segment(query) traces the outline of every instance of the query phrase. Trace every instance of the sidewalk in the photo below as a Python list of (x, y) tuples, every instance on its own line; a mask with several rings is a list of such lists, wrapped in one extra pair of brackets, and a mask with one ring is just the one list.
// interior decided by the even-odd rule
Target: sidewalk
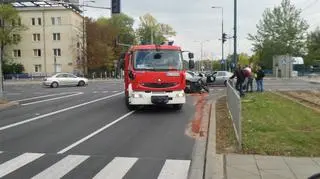
[(253, 155), (244, 155), (232, 154), (228, 154), (224, 157), (226, 157), (225, 164), (226, 174), (228, 179), (306, 179), (316, 173), (320, 173), (320, 158), (294, 157), (269, 156)]
[(320, 173), (320, 157), (316, 158), (304, 157), (294, 157), (272, 156), (253, 155), (231, 154), (233, 153), (225, 154), (216, 154), (216, 124), (215, 100), (212, 106), (209, 130), (209, 133), (206, 152), (207, 151), (205, 167), (205, 179), (307, 179), (311, 176), (317, 173)]

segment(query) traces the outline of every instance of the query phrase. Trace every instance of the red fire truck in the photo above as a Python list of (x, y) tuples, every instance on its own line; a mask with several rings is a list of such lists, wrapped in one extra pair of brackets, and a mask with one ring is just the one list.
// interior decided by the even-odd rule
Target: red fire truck
[[(175, 46), (171, 44), (164, 45), (141, 45), (131, 46), (127, 52), (121, 55), (120, 64), (119, 64), (124, 71), (125, 93), (126, 106), (131, 110), (136, 109), (137, 106), (150, 105), (172, 105), (175, 110), (180, 110), (186, 101), (184, 90), (186, 86), (186, 78), (185, 71), (183, 67), (183, 52), (179, 46)], [(193, 53), (188, 52), (189, 62), (187, 62), (190, 69), (194, 68)]]

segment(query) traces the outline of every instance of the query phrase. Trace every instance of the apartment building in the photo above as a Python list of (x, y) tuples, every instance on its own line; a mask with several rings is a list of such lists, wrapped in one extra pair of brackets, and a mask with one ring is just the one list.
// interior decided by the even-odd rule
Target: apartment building
[(18, 2), (12, 3), (19, 12), (21, 19), (18, 23), (21, 23), (28, 28), (20, 34), (13, 34), (13, 38), (21, 38), (21, 42), (6, 49), (7, 54), (12, 54), (12, 57), (15, 61), (23, 64), (25, 68), (25, 72), (37, 76), (51, 75), (56, 72), (84, 73), (85, 69), (82, 64), (84, 60), (82, 53), (83, 25), (83, 19), (80, 14), (80, 10), (71, 5), (42, 2)]

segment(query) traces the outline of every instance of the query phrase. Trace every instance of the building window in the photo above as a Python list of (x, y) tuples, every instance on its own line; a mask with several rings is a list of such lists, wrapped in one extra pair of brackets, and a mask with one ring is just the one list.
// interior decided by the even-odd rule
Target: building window
[(38, 33), (34, 34), (33, 35), (33, 41), (40, 41), (40, 34)]
[(54, 56), (61, 56), (61, 49), (57, 48), (59, 49), (53, 49)]
[(21, 50), (20, 49), (16, 49), (14, 50), (13, 51), (13, 56), (16, 57), (21, 57)]
[(61, 17), (57, 17), (57, 24), (59, 24), (60, 26), (61, 22)]
[(38, 18), (38, 25), (41, 25), (41, 18)]
[(61, 22), (61, 17), (51, 17), (52, 25), (54, 25), (59, 24), (60, 26)]
[(35, 65), (34, 66), (34, 72), (41, 72), (41, 65), (39, 64)]
[(59, 40), (60, 40), (60, 33), (53, 33), (53, 40), (56, 40), (54, 41)]
[(34, 55), (36, 57), (40, 57), (41, 55), (41, 49), (33, 49)]
[(32, 25), (35, 25), (35, 18), (32, 18)]
[(14, 42), (18, 42), (22, 39), (21, 38), (20, 34), (13, 34), (12, 37)]

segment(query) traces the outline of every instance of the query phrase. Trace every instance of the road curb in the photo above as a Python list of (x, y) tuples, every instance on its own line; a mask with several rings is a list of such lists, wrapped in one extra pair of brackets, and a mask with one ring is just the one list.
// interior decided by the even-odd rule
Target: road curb
[[(195, 143), (193, 148), (192, 155), (191, 165), (189, 170), (188, 179), (203, 179), (205, 170), (206, 151), (207, 139), (209, 138), (205, 137), (202, 137), (195, 139)], [(204, 124), (205, 120), (201, 120), (201, 122), (200, 126), (203, 127), (203, 122)], [(209, 121), (210, 120), (210, 116), (204, 116), (207, 117)]]
[(189, 172), (188, 179), (224, 179), (224, 170), (223, 168), (224, 164), (223, 160), (224, 156), (216, 153), (216, 110), (215, 106), (216, 104), (216, 100), (223, 96), (216, 96), (216, 99), (211, 100), (208, 103), (210, 106), (209, 116), (207, 116), (209, 120), (208, 121), (207, 131), (208, 131), (207, 137), (198, 139), (196, 139), (192, 154), (192, 159), (191, 166)]
[[(206, 155), (205, 172), (204, 179), (223, 179), (224, 177), (224, 170), (223, 168), (224, 164), (223, 155), (219, 154), (216, 154), (216, 100), (213, 100), (212, 103), (210, 116), (209, 125), (208, 140), (207, 142)], [(218, 97), (219, 100), (222, 97)]]
[(0, 104), (0, 111), (1, 111), (8, 108), (13, 107), (19, 106), (21, 104), (17, 101), (11, 101), (5, 104)]

